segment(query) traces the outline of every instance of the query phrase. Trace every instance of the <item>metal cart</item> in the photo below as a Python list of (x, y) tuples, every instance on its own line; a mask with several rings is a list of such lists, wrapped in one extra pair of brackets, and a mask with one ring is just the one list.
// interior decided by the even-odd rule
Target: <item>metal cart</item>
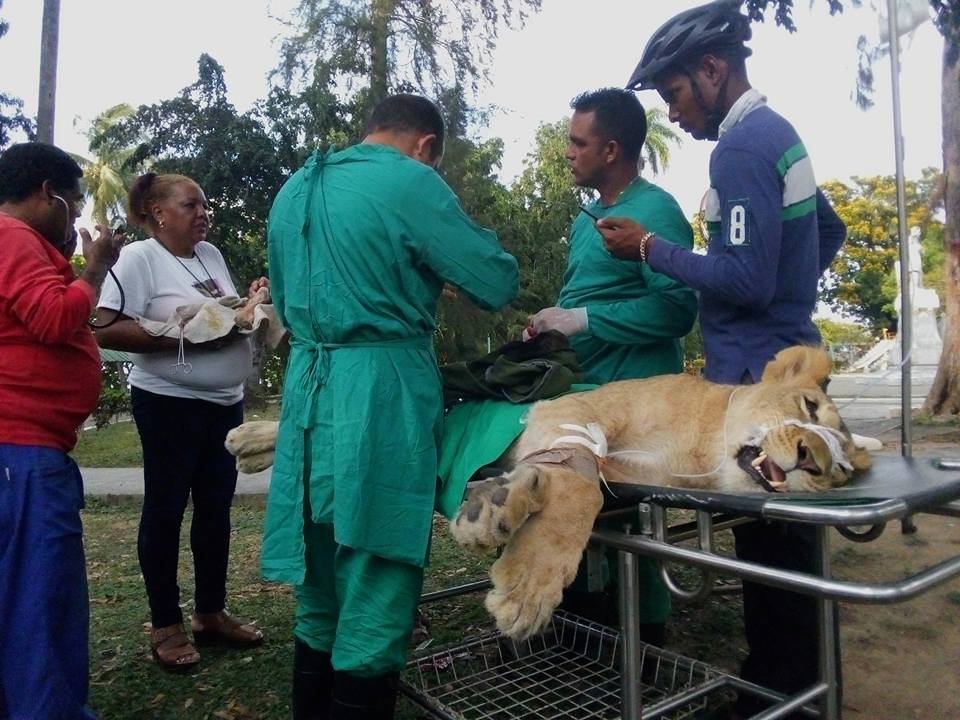
[[(621, 628), (617, 631), (559, 612), (544, 633), (520, 644), (496, 635), (465, 642), (439, 653), (412, 660), (404, 676), (403, 691), (436, 717), (451, 720), (530, 718), (636, 720), (697, 718), (716, 694), (732, 689), (765, 698), (771, 705), (753, 720), (773, 720), (799, 710), (810, 716), (834, 720), (839, 716), (834, 624), (836, 602), (881, 604), (907, 601), (960, 573), (960, 553), (916, 574), (891, 582), (861, 583), (833, 578), (830, 567), (829, 530), (834, 526), (851, 538), (866, 541), (877, 537), (886, 522), (921, 513), (960, 516), (960, 464), (955, 460), (875, 456), (874, 467), (848, 486), (820, 494), (731, 494), (639, 485), (613, 485), (616, 506), (603, 517), (626, 516), (638, 532), (594, 529), (591, 542), (619, 549)], [(642, 643), (639, 638), (637, 555), (696, 566), (703, 570), (700, 586), (689, 591), (678, 586), (662, 563), (662, 575), (672, 592), (686, 598), (704, 597), (713, 587), (714, 573), (723, 573), (817, 597), (820, 626), (820, 681), (789, 698), (698, 662)], [(817, 575), (771, 568), (713, 552), (713, 531), (755, 518), (815, 525), (819, 570)], [(696, 523), (668, 529), (665, 509), (678, 508), (696, 511)], [(484, 582), (435, 593), (431, 599), (469, 591), (486, 586)], [(690, 536), (698, 538), (698, 549), (673, 544)], [(853, 529), (870, 526), (864, 533)]]

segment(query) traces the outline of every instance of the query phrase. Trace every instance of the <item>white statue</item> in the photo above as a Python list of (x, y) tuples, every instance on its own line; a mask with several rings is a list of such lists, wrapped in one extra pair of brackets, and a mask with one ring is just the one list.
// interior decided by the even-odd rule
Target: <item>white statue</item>
[[(909, 267), (906, 287), (910, 295), (912, 339), (913, 352), (911, 354), (912, 361), (919, 365), (936, 365), (942, 350), (942, 343), (937, 325), (936, 312), (940, 305), (940, 300), (935, 290), (924, 287), (923, 280), (920, 228), (915, 226), (910, 231), (908, 238), (908, 259)], [(898, 260), (895, 264), (898, 289), (894, 302), (897, 312), (901, 314), (901, 300), (903, 288), (903, 281), (901, 264)], [(890, 357), (891, 362), (900, 362), (903, 357), (900, 342), (902, 322), (898, 322), (897, 346), (891, 350)]]

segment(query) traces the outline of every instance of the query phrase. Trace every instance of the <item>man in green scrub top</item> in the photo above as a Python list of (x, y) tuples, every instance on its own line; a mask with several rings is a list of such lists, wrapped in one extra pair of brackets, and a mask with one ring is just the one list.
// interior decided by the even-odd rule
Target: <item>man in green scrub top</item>
[[(597, 190), (600, 196), (575, 218), (570, 233), (569, 260), (557, 306), (544, 309), (532, 317), (528, 334), (554, 329), (567, 334), (585, 373), (586, 382), (601, 384), (612, 381), (647, 377), (683, 371), (683, 351), (681, 340), (692, 328), (696, 315), (697, 300), (692, 290), (666, 276), (651, 271), (647, 263), (627, 263), (609, 255), (592, 216), (623, 215), (637, 220), (662, 238), (688, 249), (692, 248), (692, 230), (673, 196), (639, 176), (639, 160), (647, 129), (645, 111), (633, 93), (614, 87), (581, 94), (573, 100), (567, 156), (576, 185)], [(641, 616), (643, 640), (662, 646), (664, 638), (664, 624), (670, 610), (670, 598), (653, 561), (641, 558)], [(606, 623), (616, 622), (616, 600), (610, 587), (604, 594), (585, 593), (582, 573), (566, 593), (563, 607)]]
[(463, 212), (455, 195), (434, 170), (443, 152), (444, 122), (436, 106), (424, 97), (402, 94), (389, 97), (374, 108), (363, 142), (341, 151), (316, 152), (284, 186), (274, 202), (268, 226), (271, 289), (276, 310), (292, 337), (262, 551), (262, 568), (267, 579), (295, 584), (296, 608), (293, 704), (295, 719), (393, 718), (397, 673), (404, 665), (430, 539), (443, 408), (441, 382), (432, 345), (437, 301), (446, 282), (479, 305), (492, 310), (512, 301), (518, 290), (517, 261), (500, 248), (495, 233), (474, 224)]

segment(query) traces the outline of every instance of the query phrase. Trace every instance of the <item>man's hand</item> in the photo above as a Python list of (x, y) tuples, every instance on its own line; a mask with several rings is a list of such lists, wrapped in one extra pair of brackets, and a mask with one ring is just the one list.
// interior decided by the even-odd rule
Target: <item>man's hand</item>
[[(614, 257), (627, 260), (641, 260), (640, 248), (642, 239), (650, 233), (647, 228), (633, 220), (621, 217), (605, 217), (595, 223), (595, 227), (603, 237), (606, 248)], [(649, 240), (647, 250), (649, 251)]]
[(524, 340), (528, 340), (540, 333), (550, 330), (557, 330), (568, 336), (573, 336), (588, 329), (588, 317), (586, 308), (565, 309), (557, 307), (550, 307), (540, 311), (530, 318), (528, 326), (524, 332)]
[(87, 263), (84, 271), (81, 277), (96, 289), (100, 288), (108, 269), (115, 264), (119, 256), (120, 250), (126, 239), (123, 232), (113, 232), (109, 228), (99, 225), (94, 226), (98, 232), (98, 236), (95, 241), (87, 229), (80, 229), (79, 233), (82, 239), (82, 251)]

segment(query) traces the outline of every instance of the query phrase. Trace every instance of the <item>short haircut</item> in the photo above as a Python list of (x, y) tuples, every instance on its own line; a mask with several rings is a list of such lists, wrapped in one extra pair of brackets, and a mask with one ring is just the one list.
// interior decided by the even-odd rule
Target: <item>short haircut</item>
[(647, 123), (645, 110), (633, 92), (618, 88), (611, 87), (582, 93), (571, 101), (571, 107), (575, 112), (594, 113), (593, 126), (595, 132), (604, 142), (615, 141), (619, 144), (627, 161), (637, 163), (647, 134)]
[(440, 157), (443, 151), (445, 127), (443, 117), (437, 105), (427, 98), (419, 95), (402, 93), (388, 96), (375, 107), (366, 126), (366, 134), (382, 131), (414, 132), (425, 134), (434, 134), (436, 138), (432, 160)]
[(41, 189), (44, 181), (49, 181), (55, 189), (63, 191), (75, 188), (83, 174), (82, 169), (66, 152), (52, 145), (33, 142), (12, 145), (0, 155), (0, 203), (22, 201)]

